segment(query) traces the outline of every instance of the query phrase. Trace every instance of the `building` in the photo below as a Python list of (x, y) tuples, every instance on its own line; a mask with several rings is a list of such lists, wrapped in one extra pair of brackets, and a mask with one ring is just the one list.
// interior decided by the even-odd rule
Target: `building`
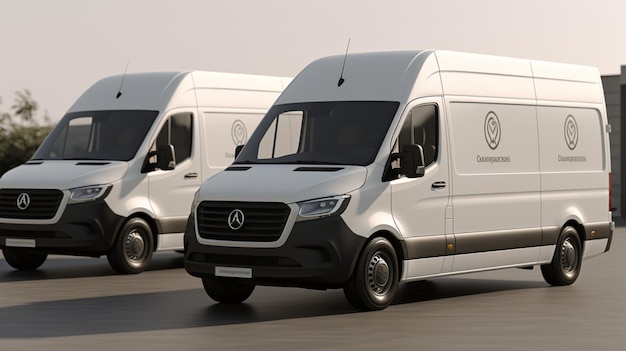
[(614, 216), (621, 217), (624, 212), (622, 208), (623, 199), (626, 199), (626, 189), (621, 185), (626, 183), (625, 179), (626, 173), (623, 169), (621, 161), (621, 155), (626, 153), (626, 144), (621, 142), (621, 133), (622, 119), (626, 117), (626, 66), (621, 66), (621, 75), (602, 76), (602, 81), (604, 89), (608, 121), (611, 126), (610, 143), (611, 150), (612, 188), (612, 204)]

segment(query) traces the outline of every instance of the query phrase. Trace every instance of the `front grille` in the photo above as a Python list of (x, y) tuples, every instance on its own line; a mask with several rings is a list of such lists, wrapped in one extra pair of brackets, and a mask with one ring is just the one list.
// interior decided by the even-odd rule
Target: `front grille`
[[(278, 240), (284, 228), (290, 213), (290, 208), (286, 205), (282, 203), (260, 203), (238, 202), (224, 202), (204, 201), (198, 205), (196, 219), (200, 237), (207, 239), (216, 240), (258, 242), (270, 242)], [(229, 223), (229, 217), (234, 210), (239, 210), (243, 215), (243, 222), (240, 228), (232, 229)], [(234, 223), (236, 228), (238, 223)]]
[[(47, 189), (0, 189), (0, 217), (14, 219), (51, 219), (56, 215), (60, 203), (63, 197), (63, 193), (59, 190)], [(18, 200), (21, 196), (20, 204), (18, 208)]]

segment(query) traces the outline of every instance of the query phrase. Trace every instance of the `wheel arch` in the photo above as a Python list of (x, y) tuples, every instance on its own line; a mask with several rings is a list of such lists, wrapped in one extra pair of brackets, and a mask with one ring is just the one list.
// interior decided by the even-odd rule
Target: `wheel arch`
[[(159, 234), (160, 230), (157, 223), (149, 214), (142, 212), (136, 212), (131, 215), (127, 217), (123, 224), (134, 218), (139, 218), (143, 220), (147, 223), (150, 228), (153, 239), (153, 246), (152, 251), (155, 252), (158, 246)], [(119, 234), (119, 228), (116, 234), (116, 238)]]
[(574, 219), (568, 219), (561, 228), (561, 231), (565, 228), (569, 226), (573, 227), (576, 231), (580, 241), (581, 245), (581, 249), (584, 253), (586, 238), (586, 233), (584, 225), (582, 224), (578, 221)]
[[(403, 241), (399, 240), (394, 234), (389, 231), (385, 230), (379, 230), (371, 235), (363, 246), (364, 248), (367, 243), (377, 238), (383, 238), (390, 242), (394, 249), (396, 254), (398, 269), (398, 280), (402, 277), (404, 268), (403, 263), (404, 259), (406, 256), (406, 246)], [(359, 251), (359, 257), (362, 252), (362, 248), (360, 253)]]

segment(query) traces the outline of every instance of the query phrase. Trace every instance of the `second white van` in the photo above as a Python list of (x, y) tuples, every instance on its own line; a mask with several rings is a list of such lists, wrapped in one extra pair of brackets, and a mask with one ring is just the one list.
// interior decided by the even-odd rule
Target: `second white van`
[(190, 71), (186, 72), (141, 73), (113, 76), (101, 80), (88, 89), (70, 108), (29, 161), (0, 177), (0, 246), (7, 262), (16, 269), (29, 270), (38, 268), (51, 253), (97, 257), (106, 254), (112, 267), (122, 273), (137, 273), (147, 269), (154, 250), (182, 250), (184, 229), (194, 194), (202, 182), (228, 166), (233, 161), (235, 146), (244, 144), (265, 113), (289, 82), (289, 78), (213, 72)]

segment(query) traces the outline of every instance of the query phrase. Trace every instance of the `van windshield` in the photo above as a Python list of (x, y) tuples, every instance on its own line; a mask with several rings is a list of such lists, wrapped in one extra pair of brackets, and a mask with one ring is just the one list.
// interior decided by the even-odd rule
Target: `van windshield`
[(272, 107), (234, 163), (239, 164), (255, 163), (270, 164), (304, 164), (367, 165), (373, 162), (399, 106), (399, 102), (361, 101), (338, 101), (333, 102), (317, 102), (277, 105)]
[(33, 160), (112, 160), (127, 161), (133, 158), (158, 114), (158, 111), (130, 110), (112, 110), (110, 111), (93, 111), (70, 113), (66, 115), (51, 132), (33, 156)]

